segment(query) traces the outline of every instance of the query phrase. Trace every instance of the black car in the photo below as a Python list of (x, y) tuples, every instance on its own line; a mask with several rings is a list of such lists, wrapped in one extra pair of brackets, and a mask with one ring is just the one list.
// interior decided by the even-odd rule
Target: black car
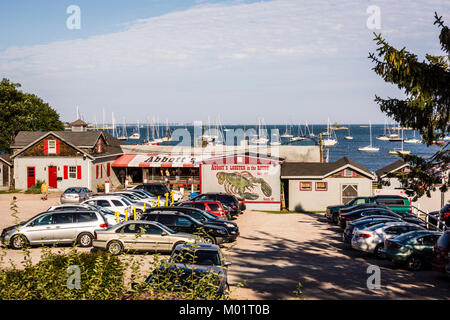
[(218, 226), (226, 228), (230, 235), (229, 240), (230, 242), (234, 241), (239, 235), (239, 229), (236, 223), (224, 220), (219, 219), (214, 215), (202, 210), (196, 208), (188, 207), (156, 207), (154, 208), (150, 208), (146, 210), (146, 213), (174, 212), (178, 212), (189, 216), (204, 224)]
[(345, 229), (343, 233), (343, 242), (346, 244), (351, 244), (352, 236), (353, 238), (353, 232), (355, 228), (362, 228), (367, 227), (381, 223), (390, 222), (401, 221), (401, 219), (399, 218), (384, 216), (377, 215), (377, 216), (370, 217), (358, 219), (355, 221), (350, 222)]
[(354, 211), (364, 209), (377, 208), (390, 209), (386, 206), (381, 204), (371, 203), (366, 203), (362, 204), (358, 204), (350, 207), (344, 208), (339, 210), (339, 215), (347, 213)]
[(170, 191), (166, 184), (160, 183), (144, 183), (146, 184), (141, 184), (133, 188), (133, 189), (140, 190), (144, 190), (156, 196), (161, 196), (161, 198), (165, 197), (165, 194), (170, 194)]
[(193, 218), (182, 213), (172, 211), (174, 212), (164, 212), (154, 213), (152, 212), (146, 213), (141, 216), (141, 220), (155, 221), (164, 225), (177, 232), (192, 234), (198, 234), (202, 236), (207, 243), (218, 244), (230, 242), (230, 237), (231, 237), (226, 228), (209, 224), (204, 224)]
[(379, 208), (370, 208), (368, 209), (364, 209), (351, 212), (341, 215), (339, 219), (339, 223), (342, 228), (345, 228), (348, 222), (353, 221), (362, 217), (377, 216), (375, 215), (387, 216), (401, 219), (403, 221), (410, 223), (416, 224), (426, 228), (426, 223), (422, 220), (414, 215), (408, 214), (402, 214), (393, 211), (389, 209)]
[(228, 194), (224, 193), (204, 193), (197, 196), (190, 200), (191, 201), (218, 201), (220, 202), (227, 207), (228, 207), (232, 216), (235, 216), (241, 213), (242, 213), (241, 208), (241, 206), (238, 199), (233, 195)]

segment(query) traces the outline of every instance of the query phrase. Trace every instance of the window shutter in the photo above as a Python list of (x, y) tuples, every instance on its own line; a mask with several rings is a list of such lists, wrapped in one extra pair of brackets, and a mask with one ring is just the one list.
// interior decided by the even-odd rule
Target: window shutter
[(100, 165), (100, 178), (103, 178), (103, 167), (104, 166)]
[(46, 139), (44, 139), (44, 154), (48, 154), (48, 140)]
[(64, 166), (64, 179), (68, 179), (68, 166)]
[(59, 154), (60, 152), (60, 140), (56, 140), (56, 153)]
[(110, 170), (111, 168), (110, 163), (107, 163), (107, 177), (110, 177)]
[(77, 166), (77, 179), (81, 179), (82, 174), (81, 171), (81, 166)]
[(355, 177), (356, 177), (357, 174), (356, 171), (352, 171), (352, 176)]
[(96, 166), (96, 179), (98, 179), (99, 175), (99, 169), (97, 164)]
[(341, 171), (341, 176), (344, 177), (345, 175), (345, 169)]

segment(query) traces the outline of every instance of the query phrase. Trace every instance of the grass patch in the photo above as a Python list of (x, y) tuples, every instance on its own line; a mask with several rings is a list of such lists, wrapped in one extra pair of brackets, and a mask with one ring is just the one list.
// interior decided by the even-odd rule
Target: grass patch
[(0, 194), (5, 194), (20, 193), (22, 192), (22, 190), (16, 189), (9, 189), (5, 190), (0, 190)]

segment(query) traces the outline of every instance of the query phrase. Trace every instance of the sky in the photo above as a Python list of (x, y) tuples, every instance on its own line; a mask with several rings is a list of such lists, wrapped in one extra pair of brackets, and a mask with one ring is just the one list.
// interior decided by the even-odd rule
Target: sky
[[(442, 55), (438, 39), (439, 29), (433, 25), (436, 10), (450, 26), (450, 1), (446, 0), (377, 0), (308, 0), (268, 0), (264, 1), (226, 0), (108, 0), (1, 0), (0, 5), (0, 76), (22, 84), (22, 91), (35, 93), (59, 112), (63, 121), (75, 121), (77, 107), (85, 121), (111, 122), (112, 112), (119, 123), (124, 117), (127, 123), (145, 122), (148, 117), (173, 122), (205, 121), (219, 117), (223, 124), (254, 124), (262, 117), (267, 124), (327, 123), (328, 117), (331, 122), (345, 124), (384, 123), (385, 116), (374, 101), (375, 94), (384, 97), (403, 97), (398, 88), (386, 83), (370, 69), (374, 66), (367, 54), (376, 50), (373, 32), (380, 33), (393, 45), (414, 52), (423, 60), (426, 53)], [(66, 12), (70, 5), (79, 6), (80, 29), (67, 28), (67, 20), (73, 22), (73, 11)], [(379, 17), (369, 10), (374, 6), (379, 9)]]

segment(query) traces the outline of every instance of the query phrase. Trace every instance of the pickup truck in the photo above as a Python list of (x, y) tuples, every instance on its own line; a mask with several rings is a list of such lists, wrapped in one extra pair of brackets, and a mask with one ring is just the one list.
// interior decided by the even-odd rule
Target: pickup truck
[(378, 195), (373, 197), (357, 197), (351, 200), (344, 205), (332, 206), (328, 206), (325, 215), (328, 220), (334, 223), (337, 223), (340, 210), (349, 208), (356, 205), (363, 204), (378, 204), (381, 206), (386, 206), (393, 211), (402, 214), (411, 213), (411, 204), (408, 198), (396, 195)]

